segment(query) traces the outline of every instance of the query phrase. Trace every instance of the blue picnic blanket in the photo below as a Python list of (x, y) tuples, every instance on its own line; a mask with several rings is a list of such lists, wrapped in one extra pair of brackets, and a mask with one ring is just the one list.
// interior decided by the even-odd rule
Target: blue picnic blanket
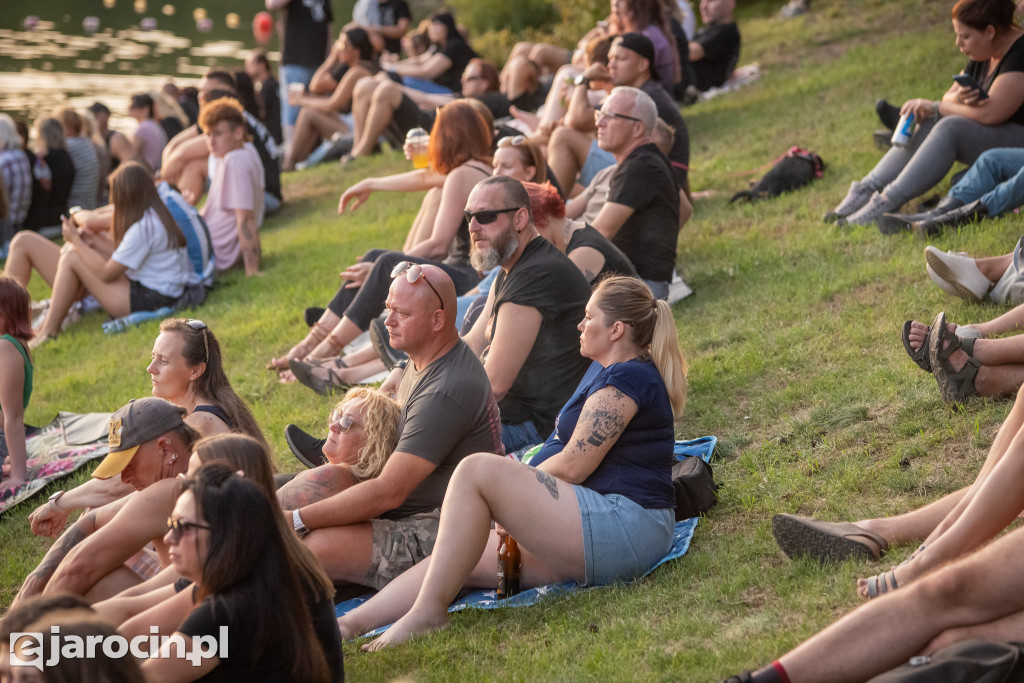
[[(501, 607), (520, 607), (532, 605), (545, 597), (567, 594), (584, 588), (572, 580), (529, 589), (509, 598), (497, 601), (494, 589), (485, 589), (475, 590), (457, 598), (449, 608), (449, 612), (460, 611), (467, 608), (494, 609)], [(666, 562), (679, 558), (687, 552), (699, 518), (690, 518), (676, 523), (674, 529), (674, 539), (672, 547), (666, 555), (643, 576), (645, 576)], [(717, 436), (707, 436), (692, 440), (675, 442), (674, 452), (677, 458), (681, 460), (687, 457), (699, 457), (709, 462), (717, 442)], [(339, 618), (372, 597), (375, 592), (370, 592), (362, 596), (338, 603), (336, 607), (336, 614)], [(363, 637), (375, 636), (387, 630), (388, 625), (366, 633)]]

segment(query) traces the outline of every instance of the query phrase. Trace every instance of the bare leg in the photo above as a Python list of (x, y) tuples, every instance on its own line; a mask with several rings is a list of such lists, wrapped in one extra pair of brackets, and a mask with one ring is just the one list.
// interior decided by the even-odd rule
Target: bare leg
[(934, 502), (912, 511), (891, 517), (867, 519), (854, 522), (857, 526), (881, 535), (892, 546), (912, 542), (921, 542), (931, 534), (941, 522), (955, 507), (968, 491), (969, 486), (949, 494)]
[[(523, 548), (544, 559), (553, 574), (561, 579), (585, 580), (582, 527), (577, 499), (571, 485), (526, 465), (489, 454), (475, 454), (462, 461), (453, 475), (443, 504), (437, 540), (421, 588), (411, 610), (368, 649), (376, 650), (446, 626), (448, 622), (447, 607), (477, 566), (487, 543), (491, 518), (501, 523)], [(533, 512), (529, 519), (521, 515), (523, 508)], [(543, 525), (535, 522), (543, 518)]]
[(502, 72), (503, 78), (501, 82), (502, 91), (510, 101), (525, 93), (532, 87), (536, 87), (538, 73), (536, 67), (530, 63), (527, 57), (510, 57)]
[[(898, 584), (902, 586), (941, 564), (961, 556), (989, 540), (1005, 528), (1024, 508), (1024, 489), (1018, 484), (1024, 476), (1024, 393), (1020, 391), (1013, 407), (997, 434), (985, 463), (971, 487), (948, 515), (925, 540), (925, 547), (910, 560), (894, 570)], [(857, 585), (862, 595), (867, 595), (867, 582), (861, 579)]]
[(589, 153), (591, 143), (594, 138), (593, 134), (585, 133), (564, 126), (554, 129), (548, 144), (548, 163), (561, 188), (571, 188), (575, 185), (577, 177)]
[(899, 665), (926, 647), (937, 635), (951, 629), (994, 622), (1024, 609), (1024, 594), (1018, 589), (1024, 578), (1024, 532), (1017, 530), (968, 557), (931, 574), (912, 585), (867, 603), (783, 656), (779, 660), (793, 683), (808, 681), (862, 681)]
[(84, 601), (91, 603), (103, 601), (116, 595), (122, 591), (137, 585), (142, 582), (140, 576), (130, 569), (122, 565), (98, 581), (83, 597)]
[(27, 288), (31, 276), (31, 272), (34, 267), (47, 285), (52, 287), (57, 270), (57, 266), (60, 256), (60, 248), (54, 243), (37, 233), (29, 231), (20, 231), (15, 235), (10, 244), (9, 254), (5, 264), (4, 274), (12, 277)]
[(329, 334), (308, 356), (314, 358), (328, 358), (338, 356), (343, 348), (356, 339), (364, 331), (347, 317), (342, 317), (340, 321)]
[(291, 348), (285, 356), (272, 358), (266, 367), (271, 370), (286, 370), (288, 366), (288, 360), (292, 358), (304, 358), (324, 340), (341, 319), (329, 309), (326, 309), (317, 322), (300, 342)]
[(372, 95), (381, 82), (374, 78), (367, 78), (358, 82), (354, 87), (352, 111), (356, 135), (353, 150), (363, 144), (364, 133), (369, 110), (372, 100)]
[(157, 626), (160, 635), (170, 635), (177, 629), (193, 609), (191, 587), (175, 594), (171, 585), (171, 594), (162, 601), (130, 618), (119, 626), (118, 630), (120, 634), (129, 639), (138, 635), (149, 635), (151, 626)]
[(1018, 305), (994, 319), (990, 321), (981, 323), (973, 324), (971, 326), (981, 331), (984, 337), (994, 337), (1009, 332), (1015, 332), (1024, 329), (1024, 305)]
[(204, 194), (208, 168), (208, 159), (205, 157), (201, 159), (195, 159), (186, 164), (183, 169), (178, 181), (177, 186), (183, 195), (193, 197), (196, 205)]
[[(356, 127), (361, 140), (354, 146), (351, 155), (356, 157), (369, 155), (381, 134), (391, 122), (403, 96), (401, 89), (391, 81), (381, 83), (373, 92), (365, 123), (356, 122)], [(356, 86), (358, 91), (362, 82)]]
[(337, 527), (329, 527), (315, 530), (303, 541), (316, 557), (327, 574), (333, 581), (359, 584), (364, 580), (369, 569), (372, 552), (373, 529), (369, 522)]
[(975, 263), (979, 270), (992, 282), (998, 282), (998, 281), (1012, 262), (1013, 254), (1011, 253), (1006, 255), (995, 257), (988, 257), (975, 259)]
[(176, 594), (172, 583), (160, 588), (143, 594), (124, 597), (120, 594), (108, 599), (94, 604), (93, 608), (102, 616), (115, 625), (119, 627), (130, 619)]
[(539, 66), (541, 75), (551, 74), (556, 72), (560, 67), (569, 63), (571, 56), (571, 51), (565, 48), (546, 43), (537, 43), (531, 51), (528, 59)]
[(111, 282), (105, 282), (84, 264), (76, 251), (71, 250), (61, 255), (54, 281), (51, 304), (41, 328), (34, 341), (38, 342), (57, 335), (62, 321), (78, 295), (79, 287), (84, 285), (89, 292), (96, 298), (108, 313), (115, 317), (122, 317), (130, 313), (129, 284), (127, 277), (122, 276)]

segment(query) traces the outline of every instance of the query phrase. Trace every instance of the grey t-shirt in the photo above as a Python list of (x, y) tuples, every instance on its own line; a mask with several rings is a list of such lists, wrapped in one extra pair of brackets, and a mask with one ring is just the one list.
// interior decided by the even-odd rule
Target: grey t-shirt
[(436, 464), (436, 468), (412, 491), (402, 505), (381, 515), (382, 518), (393, 519), (440, 508), (453, 470), (465, 456), (478, 452), (502, 453), (500, 414), (488, 378), (479, 359), (461, 339), (454, 348), (422, 369), (417, 369), (410, 363), (399, 386), (398, 401), (403, 406), (399, 425), (400, 437), (396, 452), (410, 453)]

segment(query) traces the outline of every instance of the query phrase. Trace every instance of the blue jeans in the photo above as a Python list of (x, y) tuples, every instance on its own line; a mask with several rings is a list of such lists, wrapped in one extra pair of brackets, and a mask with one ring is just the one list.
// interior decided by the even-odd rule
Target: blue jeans
[(505, 448), (506, 453), (511, 453), (527, 446), (542, 443), (545, 439), (539, 435), (537, 429), (532, 421), (528, 421), (520, 424), (512, 424), (502, 423), (502, 442)]
[(288, 84), (293, 83), (302, 83), (307, 89), (316, 68), (293, 64), (282, 64), (279, 72), (280, 84), (281, 113), (283, 126), (295, 126), (299, 109), (291, 107), (288, 101)]
[(599, 171), (616, 163), (614, 155), (599, 147), (596, 138), (591, 143), (590, 150), (587, 157), (579, 173), (579, 182), (582, 186), (587, 187)]
[(965, 204), (981, 199), (990, 216), (995, 216), (1024, 204), (1024, 148), (995, 148), (982, 153), (961, 179), (951, 189), (948, 195), (961, 201)]

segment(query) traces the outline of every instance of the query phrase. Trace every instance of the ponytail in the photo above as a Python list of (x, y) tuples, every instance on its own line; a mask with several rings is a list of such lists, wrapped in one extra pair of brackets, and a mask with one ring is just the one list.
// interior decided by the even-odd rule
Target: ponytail
[(674, 416), (679, 418), (685, 406), (687, 394), (687, 364), (679, 345), (673, 316), (670, 305), (665, 300), (657, 300), (655, 313), (656, 319), (650, 350), (652, 360), (661, 375), (668, 393)]

